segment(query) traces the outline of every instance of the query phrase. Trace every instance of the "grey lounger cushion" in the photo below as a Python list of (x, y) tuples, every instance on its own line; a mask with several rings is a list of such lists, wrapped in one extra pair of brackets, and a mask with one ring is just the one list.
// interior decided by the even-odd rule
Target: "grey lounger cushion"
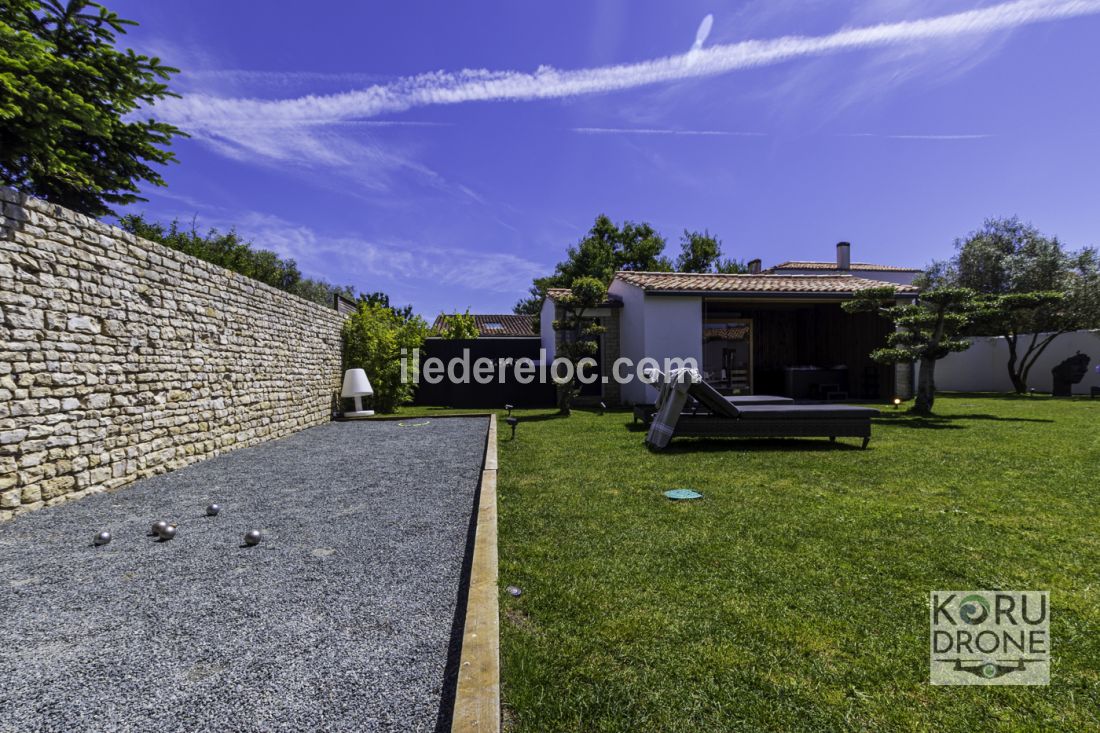
[(824, 405), (738, 405), (739, 417), (746, 420), (805, 419), (844, 419), (869, 418), (879, 414), (878, 410), (871, 408), (859, 406), (826, 404)]

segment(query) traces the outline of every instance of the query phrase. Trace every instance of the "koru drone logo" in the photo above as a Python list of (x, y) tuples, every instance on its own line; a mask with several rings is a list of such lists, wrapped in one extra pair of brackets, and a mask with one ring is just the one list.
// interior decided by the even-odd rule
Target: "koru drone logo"
[(1049, 685), (1050, 655), (1049, 615), (1049, 593), (1045, 591), (933, 591), (930, 595), (930, 683), (940, 685)]

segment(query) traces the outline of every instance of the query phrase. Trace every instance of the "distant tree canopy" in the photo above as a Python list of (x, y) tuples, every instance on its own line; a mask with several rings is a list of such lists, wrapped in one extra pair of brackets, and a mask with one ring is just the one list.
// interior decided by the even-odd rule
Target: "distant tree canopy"
[(986, 220), (982, 228), (955, 242), (956, 255), (948, 261), (934, 263), (925, 276), (926, 284), (965, 287), (976, 291), (981, 297), (982, 308), (969, 329), (969, 334), (1001, 336), (1005, 338), (1009, 353), (1007, 368), (1015, 390), (1022, 393), (1027, 391), (1029, 374), (1036, 361), (1060, 335), (1074, 330), (1100, 327), (1100, 258), (1093, 247), (1070, 252), (1054, 237), (1045, 236), (1034, 227), (1014, 218)]
[(244, 240), (233, 230), (223, 233), (214, 228), (201, 235), (193, 225), (190, 229), (183, 229), (177, 220), (168, 225), (148, 221), (141, 214), (128, 214), (119, 219), (120, 227), (130, 233), (241, 274), (324, 306), (332, 307), (336, 295), (355, 301), (384, 306), (405, 322), (413, 317), (412, 305), (396, 307), (391, 305), (388, 295), (382, 292), (358, 293), (349, 285), (339, 286), (317, 279), (303, 277), (294, 260), (281, 258), (272, 251), (255, 248), (250, 241)]
[[(591, 229), (579, 243), (568, 248), (566, 259), (558, 263), (552, 275), (535, 279), (527, 297), (519, 301), (514, 309), (517, 314), (537, 314), (547, 290), (551, 288), (571, 288), (579, 278), (593, 278), (608, 286), (617, 271), (674, 271), (674, 262), (663, 255), (667, 241), (647, 223), (624, 222), (618, 226), (605, 215), (601, 214), (596, 219)], [(743, 264), (730, 260), (722, 260), (720, 242), (707, 232), (685, 232), (681, 244), (682, 252), (675, 264), (683, 272), (730, 272), (743, 271)]]
[(698, 273), (723, 273), (732, 274), (749, 272), (743, 261), (722, 258), (721, 242), (707, 231), (701, 232), (685, 230), (681, 238), (681, 253), (676, 262), (676, 271)]
[(138, 183), (145, 181), (158, 186), (166, 185), (154, 167), (175, 160), (168, 148), (173, 137), (184, 133), (174, 126), (151, 118), (147, 110), (159, 100), (172, 95), (165, 84), (177, 69), (163, 65), (158, 58), (115, 49), (116, 36), (135, 23), (122, 19), (99, 4), (75, 0), (4, 0), (0, 5), (0, 183), (92, 216), (112, 214), (111, 206), (140, 200)]

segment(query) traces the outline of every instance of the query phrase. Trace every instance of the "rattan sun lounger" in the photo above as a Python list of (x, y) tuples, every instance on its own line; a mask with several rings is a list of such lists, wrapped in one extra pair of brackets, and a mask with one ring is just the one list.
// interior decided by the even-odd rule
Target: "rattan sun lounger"
[(826, 437), (833, 441), (840, 437), (859, 437), (863, 439), (861, 447), (866, 448), (871, 436), (871, 418), (879, 413), (873, 408), (847, 405), (751, 404), (737, 405), (729, 401), (709, 385), (699, 381), (687, 386), (686, 393), (697, 401), (706, 411), (683, 411), (652, 422), (646, 441), (651, 448), (664, 448), (672, 437), (703, 436), (748, 437)]
[[(735, 395), (733, 396), (723, 396), (726, 400), (738, 406), (747, 405), (789, 405), (794, 403), (793, 398), (770, 395)], [(642, 421), (644, 425), (648, 427), (657, 411), (657, 406), (652, 403), (638, 403), (633, 406), (634, 422)], [(689, 405), (686, 411), (693, 412), (700, 412)]]

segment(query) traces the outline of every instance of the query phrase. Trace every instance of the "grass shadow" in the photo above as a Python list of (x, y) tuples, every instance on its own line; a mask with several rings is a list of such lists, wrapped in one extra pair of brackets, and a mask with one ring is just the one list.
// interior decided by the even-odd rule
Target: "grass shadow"
[(967, 427), (955, 423), (959, 421), (983, 421), (1021, 423), (1053, 423), (1055, 420), (1043, 418), (1004, 417), (980, 413), (971, 413), (951, 415), (940, 415), (922, 416), (909, 413), (890, 414), (885, 413), (871, 419), (877, 424), (916, 429), (946, 429), (961, 430)]
[[(542, 422), (552, 420), (563, 419), (568, 417), (557, 412), (535, 415), (513, 415), (518, 418), (520, 425), (527, 423)], [(506, 416), (502, 416), (497, 419), (502, 422)]]
[(825, 439), (799, 438), (754, 438), (731, 437), (727, 438), (681, 438), (673, 440), (667, 447), (654, 453), (654, 455), (667, 455), (735, 450), (745, 452), (789, 452), (793, 451), (812, 452), (839, 451), (858, 451), (862, 450), (859, 444), (842, 442), (842, 438), (834, 442)]

